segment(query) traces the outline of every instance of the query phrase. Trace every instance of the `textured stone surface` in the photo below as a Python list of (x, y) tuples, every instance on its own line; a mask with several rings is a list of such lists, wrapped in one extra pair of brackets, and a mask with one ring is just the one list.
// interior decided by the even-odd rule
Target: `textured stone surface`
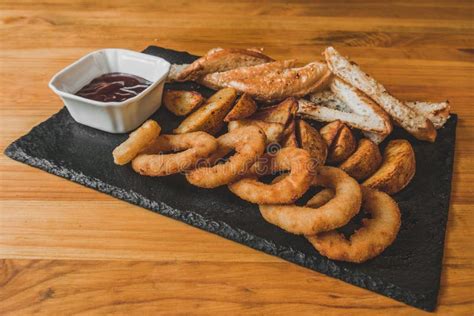
[[(413, 144), (417, 159), (417, 173), (409, 186), (394, 197), (399, 204), (402, 212), (402, 227), (396, 241), (380, 256), (363, 264), (353, 264), (329, 260), (319, 255), (303, 237), (291, 235), (265, 222), (260, 215), (257, 207), (235, 197), (225, 188), (209, 190), (197, 188), (187, 183), (182, 174), (161, 178), (142, 177), (133, 172), (129, 166), (121, 167), (113, 165), (111, 150), (125, 139), (127, 135), (113, 135), (78, 124), (70, 116), (67, 110), (63, 109), (10, 145), (4, 153), (11, 158), (151, 210), (289, 261), (431, 312), (436, 306), (441, 274), (444, 240), (449, 204), (457, 116), (453, 115), (445, 127), (439, 133), (437, 142), (433, 144), (417, 141), (398, 127), (390, 138), (406, 138)], [(150, 46), (145, 52), (163, 57), (174, 63), (189, 63), (197, 57), (184, 53)], [(179, 120), (163, 108), (153, 115), (166, 132), (177, 126)], [(212, 92), (194, 84), (168, 84), (168, 88), (198, 89), (206, 96)]]

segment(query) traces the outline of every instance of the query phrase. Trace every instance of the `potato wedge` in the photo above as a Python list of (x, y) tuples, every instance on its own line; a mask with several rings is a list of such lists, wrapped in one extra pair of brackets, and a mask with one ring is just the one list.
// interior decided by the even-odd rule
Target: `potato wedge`
[(283, 124), (285, 127), (295, 115), (298, 107), (298, 104), (295, 98), (288, 98), (274, 106), (266, 107), (254, 113), (250, 118), (252, 119), (259, 120), (267, 122)]
[(336, 138), (339, 133), (339, 132), (344, 126), (344, 125), (341, 121), (337, 120), (336, 120), (322, 127), (319, 132), (321, 136), (326, 142), (327, 146), (330, 147)]
[(416, 170), (416, 165), (415, 154), (412, 145), (407, 140), (401, 139), (390, 141), (385, 149), (383, 156), (383, 162), (381, 166), (372, 176), (362, 183), (365, 186), (385, 192), (389, 194), (394, 194), (406, 187), (413, 177)]
[(225, 88), (218, 91), (209, 98), (202, 107), (201, 107), (184, 119), (178, 127), (174, 131), (174, 133), (179, 134), (200, 131), (204, 131), (215, 135), (224, 125), (224, 118), (230, 110), (237, 96), (236, 90), (232, 88)]
[(283, 132), (283, 134), (281, 142), (280, 142), (282, 147), (291, 147), (298, 148), (299, 146), (297, 141), (296, 130), (296, 126), (295, 119), (293, 119), (288, 125)]
[(373, 174), (379, 168), (382, 163), (382, 156), (378, 147), (375, 143), (368, 139), (362, 138), (359, 142), (358, 146), (355, 152), (347, 159), (338, 167), (357, 180), (361, 181), (367, 178)]
[(153, 120), (148, 120), (144, 123), (129, 135), (128, 139), (115, 148), (112, 153), (114, 159), (114, 163), (118, 165), (124, 165), (131, 161), (156, 138), (158, 137), (161, 131), (161, 128), (157, 122)]
[(239, 99), (234, 106), (226, 116), (224, 119), (225, 122), (228, 122), (237, 120), (244, 119), (254, 114), (257, 109), (257, 105), (248, 93), (244, 93)]
[(252, 125), (260, 127), (266, 135), (267, 139), (266, 144), (274, 143), (278, 143), (281, 139), (285, 128), (283, 124), (277, 123), (271, 123), (258, 120), (243, 119), (245, 120), (233, 121), (229, 122), (228, 127), (229, 131), (240, 127)]
[(303, 120), (298, 120), (296, 125), (297, 137), (302, 148), (308, 151), (313, 159), (320, 165), (324, 165), (327, 157), (328, 152), (328, 148), (327, 144), (318, 131), (314, 128), (308, 123)]
[(329, 148), (328, 157), (327, 161), (334, 164), (339, 163), (347, 159), (356, 149), (356, 141), (350, 129), (345, 125), (340, 129), (340, 130), (337, 136)]
[(201, 94), (196, 91), (174, 90), (166, 90), (163, 95), (163, 104), (169, 111), (178, 116), (186, 116), (200, 106), (205, 100)]

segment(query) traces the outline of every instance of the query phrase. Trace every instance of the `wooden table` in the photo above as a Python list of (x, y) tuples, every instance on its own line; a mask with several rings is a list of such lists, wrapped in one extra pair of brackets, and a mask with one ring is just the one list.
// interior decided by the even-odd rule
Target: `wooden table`
[[(317, 59), (324, 46), (334, 45), (359, 63), (402, 99), (431, 100), (450, 99), (453, 111), (459, 114), (455, 169), (438, 314), (474, 314), (474, 229), (474, 113), (472, 109), (474, 93), (474, 62), (473, 1), (399, 1), (391, 5), (376, 1), (346, 3), (342, 1), (308, 4), (279, 1), (258, 6), (254, 0), (224, 5), (220, 2), (180, 1), (108, 1), (96, 5), (93, 0), (73, 3), (66, 1), (21, 1), (3, 0), (0, 4), (0, 102), (1, 106), (0, 145), (2, 152), (8, 144), (60, 109), (63, 103), (46, 87), (49, 79), (59, 70), (90, 51), (106, 47), (121, 47), (139, 51), (151, 44), (202, 54), (212, 47), (265, 47), (267, 53), (278, 59), (297, 57), (304, 62)], [(41, 313), (45, 314), (84, 313), (149, 313), (160, 311), (186, 313), (278, 313), (345, 314), (349, 313), (412, 315), (425, 313), (387, 298), (297, 266), (151, 212), (11, 160), (2, 155), (0, 159), (1, 180), (0, 241), (1, 270), (0, 283), (0, 313), (13, 314)]]

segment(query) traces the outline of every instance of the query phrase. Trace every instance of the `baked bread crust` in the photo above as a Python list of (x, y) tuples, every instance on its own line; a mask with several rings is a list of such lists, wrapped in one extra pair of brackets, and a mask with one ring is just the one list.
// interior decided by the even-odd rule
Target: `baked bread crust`
[(394, 97), (386, 91), (385, 87), (360, 69), (355, 63), (351, 62), (340, 54), (332, 47), (327, 47), (324, 53), (327, 63), (332, 73), (349, 83), (366, 94), (376, 102), (402, 127), (418, 139), (434, 142), (437, 134), (432, 122), (409, 107), (399, 100)]
[(273, 59), (263, 54), (255, 49), (233, 49), (213, 48), (205, 55), (195, 61), (191, 64), (183, 65), (175, 65), (169, 75), (170, 79), (177, 81), (194, 81), (209, 73), (220, 72), (240, 67), (257, 65), (273, 61)]
[(319, 62), (312, 62), (302, 67), (294, 68), (294, 60), (285, 60), (247, 67), (241, 67), (227, 71), (208, 74), (198, 82), (210, 88), (215, 89), (226, 87), (231, 87), (242, 93), (249, 93), (255, 100), (266, 102), (280, 101), (289, 97), (301, 97), (314, 92), (325, 86), (329, 81), (331, 75), (326, 64)]

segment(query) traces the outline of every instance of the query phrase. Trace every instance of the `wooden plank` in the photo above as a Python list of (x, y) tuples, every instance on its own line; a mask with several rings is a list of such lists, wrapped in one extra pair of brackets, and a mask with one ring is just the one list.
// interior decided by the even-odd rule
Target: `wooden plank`
[[(281, 315), (296, 314), (333, 314), (350, 312), (360, 314), (421, 315), (426, 313), (390, 299), (353, 286), (347, 286), (342, 282), (317, 273), (310, 273), (305, 269), (282, 262), (236, 262), (224, 265), (218, 262), (173, 260), (156, 262), (146, 261), (26, 260), (5, 260), (1, 263), (2, 273), (0, 280), (0, 308), (3, 314), (30, 314), (34, 313), (65, 314), (85, 313), (89, 314), (174, 312), (180, 314), (239, 313), (262, 314), (276, 313)], [(456, 287), (445, 287), (438, 312), (442, 314), (466, 314), (472, 311), (473, 300), (470, 294), (470, 287), (474, 281), (473, 277), (466, 278), (462, 271), (463, 266), (449, 266), (445, 268), (443, 284), (447, 280)], [(345, 288), (344, 292), (339, 291), (340, 286)]]
[[(224, 6), (222, 1), (66, 1), (41, 1), (1, 1), (0, 6), (0, 149), (60, 109), (62, 103), (46, 86), (54, 73), (88, 52), (105, 47), (121, 47), (138, 50), (153, 44), (202, 54), (212, 47), (265, 47), (267, 53), (278, 59), (296, 57), (303, 63), (320, 58), (321, 49), (333, 44), (381, 81), (396, 95), (407, 100), (450, 100), (454, 111), (459, 115), (451, 209), (449, 219), (438, 314), (474, 314), (474, 264), (474, 161), (474, 114), (472, 110), (474, 57), (473, 1), (394, 1), (389, 4), (376, 1), (287, 2), (282, 0), (258, 5), (253, 1), (236, 1)], [(37, 312), (45, 314), (84, 313), (149, 313), (161, 310), (185, 313), (305, 313), (344, 314), (348, 313), (410, 315), (422, 312), (389, 299), (299, 267), (118, 200), (0, 156), (0, 258), (7, 258), (0, 267), (0, 311), (4, 314), (26, 314)]]

